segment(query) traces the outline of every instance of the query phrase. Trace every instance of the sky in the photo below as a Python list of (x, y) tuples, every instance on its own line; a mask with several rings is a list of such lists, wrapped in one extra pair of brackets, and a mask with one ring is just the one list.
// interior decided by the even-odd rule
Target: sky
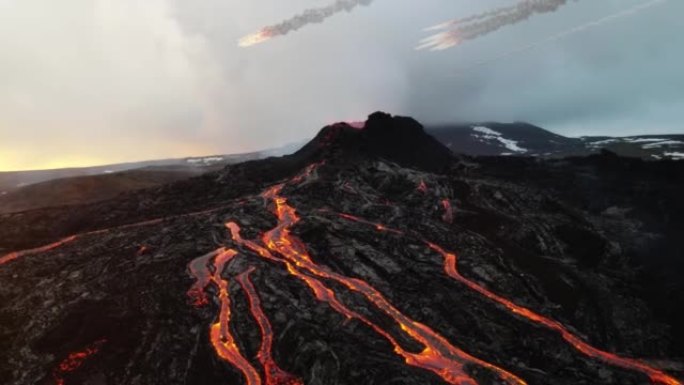
[(423, 124), (486, 121), (527, 121), (567, 136), (684, 133), (681, 114), (684, 110), (683, 0), (665, 0), (649, 9), (521, 51), (554, 35), (633, 6), (647, 0), (572, 0), (555, 12), (541, 15), (443, 51), (415, 50), (420, 40), (431, 35), (424, 28), (455, 18), (515, 3), (511, 0), (379, 0), (253, 47), (239, 48), (238, 39), (307, 9), (328, 4), (333, 0), (0, 0), (0, 171), (84, 166), (140, 160), (243, 152), (280, 146), (309, 139), (324, 125), (338, 121), (359, 121), (375, 110), (416, 117)]

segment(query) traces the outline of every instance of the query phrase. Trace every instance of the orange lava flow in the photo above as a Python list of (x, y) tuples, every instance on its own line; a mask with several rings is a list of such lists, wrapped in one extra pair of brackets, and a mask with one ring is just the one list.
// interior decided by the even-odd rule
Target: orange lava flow
[[(492, 292), (465, 277), (458, 271), (456, 254), (448, 252), (436, 244), (424, 241), (429, 248), (439, 253), (444, 259), (444, 269), (447, 275), (487, 298), (502, 305), (514, 314), (559, 333), (565, 341), (582, 354), (614, 366), (643, 373), (649, 377), (652, 384), (661, 385), (682, 385), (681, 382), (663, 372), (635, 359), (625, 358), (593, 347), (571, 332), (559, 322), (538, 314), (527, 308), (517, 305), (503, 297)], [(343, 218), (375, 227), (382, 226), (358, 217), (347, 214), (338, 214)]]
[(64, 377), (80, 368), (84, 364), (87, 359), (98, 352), (106, 341), (104, 339), (95, 342), (81, 351), (70, 353), (55, 369), (52, 374), (56, 385), (64, 385), (66, 381)]
[(238, 276), (237, 281), (246, 293), (252, 315), (255, 319), (261, 331), (262, 339), (259, 351), (257, 356), (264, 369), (266, 385), (303, 385), (303, 381), (295, 376), (285, 371), (279, 367), (272, 357), (273, 331), (269, 320), (261, 307), (260, 299), (250, 279), (250, 275), (255, 268), (252, 267)]
[(25, 250), (12, 252), (0, 257), (0, 265), (2, 265), (19, 258), (27, 255), (45, 252), (55, 249), (67, 243), (74, 241), (77, 237), (76, 235), (72, 235), (50, 244), (32, 249)]
[[(228, 281), (220, 277), (226, 264), (237, 255), (237, 250), (220, 248), (215, 251), (197, 258), (189, 263), (188, 267), (192, 276), (197, 280), (187, 294), (193, 299), (196, 306), (200, 306), (208, 303), (204, 290), (212, 282), (217, 288), (220, 307), (218, 319), (210, 327), (210, 339), (213, 347), (219, 357), (236, 368), (244, 375), (247, 385), (262, 385), (259, 373), (241, 353), (230, 330), (231, 306)], [(209, 262), (214, 258), (212, 274)]]
[[(181, 218), (197, 216), (212, 213), (232, 206), (226, 205), (210, 209), (167, 217), (148, 220), (104, 229), (90, 231), (72, 235), (50, 244), (36, 248), (12, 252), (0, 257), (0, 265), (2, 265), (27, 255), (50, 251), (84, 236), (106, 233), (110, 231), (122, 230), (161, 223), (166, 219)], [(144, 245), (139, 251), (139, 256), (148, 250)]]
[(469, 280), (460, 274), (457, 267), (457, 255), (446, 251), (437, 245), (427, 242), (429, 247), (443, 256), (445, 272), (451, 277), (484, 296), (502, 305), (513, 313), (526, 319), (559, 333), (565, 341), (578, 351), (590, 357), (621, 368), (641, 372), (647, 375), (653, 384), (664, 385), (682, 385), (679, 381), (663, 372), (649, 366), (644, 363), (634, 359), (621, 357), (609, 352), (603, 351), (588, 344), (572, 333), (561, 323), (536, 313), (531, 310), (516, 304), (490, 291), (474, 282)]
[(226, 263), (238, 254), (235, 250), (229, 249), (217, 253), (214, 263), (214, 273), (210, 280), (219, 288), (218, 297), (220, 304), (219, 319), (210, 326), (210, 336), (212, 344), (219, 357), (228, 362), (242, 372), (245, 377), (247, 385), (261, 385), (261, 379), (259, 374), (249, 361), (243, 357), (230, 331), (231, 305), (228, 286), (228, 281), (223, 279), (221, 275)]
[(187, 294), (195, 307), (200, 307), (208, 304), (209, 302), (205, 292), (206, 287), (212, 282), (212, 275), (209, 269), (209, 261), (217, 255), (226, 251), (224, 247), (194, 259), (189, 263), (188, 268), (190, 274), (195, 280), (195, 282), (188, 291)]
[(343, 218), (349, 220), (369, 225), (375, 227), (379, 231), (384, 232), (388, 232), (393, 233), (398, 235), (402, 235), (403, 233), (402, 231), (391, 228), (381, 224), (368, 221), (350, 214), (342, 213), (337, 214)]
[[(276, 253), (282, 256), (290, 273), (305, 281), (318, 299), (329, 303), (334, 309), (348, 318), (355, 318), (365, 323), (389, 341), (398, 355), (402, 356), (407, 364), (431, 371), (448, 383), (456, 385), (477, 385), (477, 383), (465, 370), (465, 365), (476, 365), (486, 368), (494, 373), (507, 384), (524, 385), (525, 381), (501, 368), (472, 356), (451, 344), (443, 337), (425, 325), (411, 319), (396, 308), (377, 290), (365, 281), (340, 275), (323, 266), (316, 264), (309, 255), (303, 242), (290, 233), (290, 228), (299, 221), (294, 208), (288, 205), (286, 198), (280, 195), (285, 184), (280, 184), (267, 189), (261, 196), (273, 202), (278, 220), (278, 226), (262, 235), (262, 239), (268, 250), (250, 247), (261, 256), (269, 255), (269, 259), (275, 258), (270, 252)], [(392, 318), (405, 333), (424, 346), (420, 353), (412, 353), (404, 350), (388, 332), (366, 318), (350, 310), (335, 298), (335, 293), (315, 277), (336, 281), (354, 292), (361, 294), (380, 311)], [(228, 223), (229, 229), (237, 231), (239, 227), (233, 223)], [(304, 274), (304, 270), (312, 275)]]

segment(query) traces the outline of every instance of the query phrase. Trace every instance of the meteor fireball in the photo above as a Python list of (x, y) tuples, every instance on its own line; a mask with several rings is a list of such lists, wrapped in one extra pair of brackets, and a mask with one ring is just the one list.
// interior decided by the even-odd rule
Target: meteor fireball
[(241, 38), (237, 44), (241, 47), (249, 47), (266, 41), (276, 36), (282, 36), (311, 24), (316, 23), (321, 23), (327, 19), (343, 11), (349, 12), (360, 5), (367, 5), (371, 4), (373, 0), (337, 0), (330, 5), (307, 9), (301, 13), (279, 23), (263, 28), (258, 32)]
[(264, 28), (258, 32), (245, 36), (239, 40), (238, 46), (243, 47), (248, 47), (259, 44), (271, 39), (273, 37), (273, 33), (269, 28)]
[(550, 13), (555, 11), (567, 3), (567, 0), (521, 0), (517, 4), (488, 11), (463, 18), (455, 19), (448, 21), (426, 29), (428, 31), (443, 30), (421, 41), (417, 49), (443, 50), (457, 45), (466, 40), (472, 40), (496, 31), (503, 27), (524, 21), (536, 14)]

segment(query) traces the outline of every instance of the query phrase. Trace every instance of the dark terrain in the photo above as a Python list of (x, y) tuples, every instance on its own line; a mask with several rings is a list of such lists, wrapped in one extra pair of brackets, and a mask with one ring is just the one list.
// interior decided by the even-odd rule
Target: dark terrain
[(507, 123), (486, 122), (482, 123), (439, 125), (431, 126), (425, 129), (455, 153), (479, 156), (483, 155), (490, 156), (498, 155), (511, 156), (531, 156), (545, 158), (563, 158), (573, 156), (584, 156), (601, 153), (604, 149), (622, 156), (647, 160), (684, 159), (684, 135), (653, 134), (623, 137), (590, 136), (576, 137), (568, 137), (560, 135), (531, 124), (522, 122)]
[(121, 193), (157, 186), (209, 172), (219, 170), (228, 165), (293, 152), (293, 145), (288, 145), (261, 151), (246, 153), (145, 161), (78, 168), (0, 172), (0, 213), (15, 212), (48, 207), (96, 202), (112, 198)]
[(195, 168), (159, 167), (147, 169), (145, 168), (91, 176), (81, 176), (51, 180), (25, 186), (0, 196), (0, 213), (18, 212), (42, 208), (96, 202), (113, 198), (122, 193), (147, 188), (155, 187), (199, 175), (206, 172), (223, 168), (223, 166)]
[(683, 250), (679, 239), (684, 232), (684, 161), (627, 159), (608, 153), (564, 159), (456, 156), (412, 119), (375, 113), (361, 130), (342, 123), (327, 127), (294, 155), (242, 163), (170, 184), (126, 193), (104, 201), (0, 215), (0, 384), (326, 384), (681, 384), (684, 374)]
[[(136, 190), (153, 187), (220, 169), (227, 165), (274, 156), (290, 154), (303, 145), (296, 143), (277, 148), (251, 153), (189, 158), (156, 160), (85, 168), (10, 172), (0, 172), (0, 213), (6, 213), (66, 205), (95, 202), (112, 198), (119, 194)], [(621, 156), (649, 160), (684, 160), (684, 135), (645, 135), (629, 137), (612, 137), (590, 136), (575, 138), (562, 136), (528, 123), (504, 123), (487, 122), (466, 124), (436, 125), (425, 128), (426, 132), (437, 139), (454, 153), (476, 156), (493, 156), (536, 157), (550, 159), (559, 159), (574, 156), (587, 156), (607, 150)]]

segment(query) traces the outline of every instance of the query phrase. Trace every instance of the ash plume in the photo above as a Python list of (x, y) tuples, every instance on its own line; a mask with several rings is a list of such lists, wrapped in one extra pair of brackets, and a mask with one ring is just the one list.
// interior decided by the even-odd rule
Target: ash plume
[(282, 36), (294, 31), (298, 30), (310, 24), (321, 23), (336, 14), (344, 11), (349, 12), (359, 6), (364, 6), (372, 4), (373, 0), (337, 0), (333, 3), (326, 6), (308, 9), (297, 15), (280, 23), (265, 27), (258, 32), (241, 38), (239, 42), (239, 46), (244, 47), (251, 46), (265, 41), (277, 36)]
[(504, 27), (524, 21), (536, 14), (550, 13), (567, 4), (569, 0), (523, 0), (512, 6), (504, 7), (460, 19), (455, 19), (427, 29), (430, 30), (444, 30), (421, 41), (418, 49), (442, 50), (455, 46), (464, 41), (472, 40), (496, 31)]

